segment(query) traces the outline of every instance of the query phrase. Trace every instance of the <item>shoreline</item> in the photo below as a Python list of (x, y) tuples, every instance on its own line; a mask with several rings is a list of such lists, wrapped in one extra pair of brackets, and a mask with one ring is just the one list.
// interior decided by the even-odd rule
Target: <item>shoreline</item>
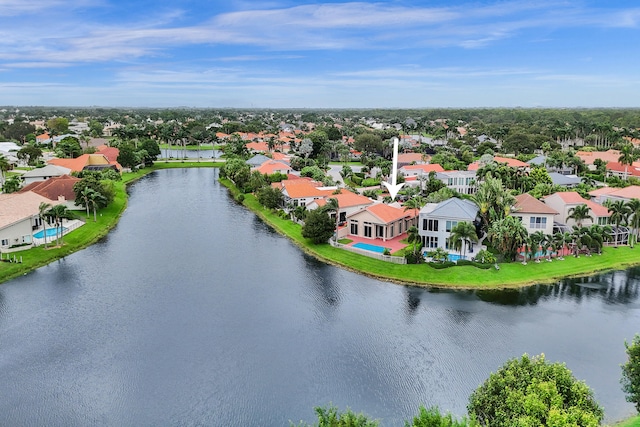
[[(242, 205), (251, 211), (280, 234), (286, 237), (303, 251), (326, 263), (379, 280), (390, 282), (406, 286), (416, 286), (440, 289), (475, 290), (488, 290), (517, 289), (537, 285), (546, 285), (555, 283), (563, 279), (584, 277), (615, 270), (621, 270), (640, 265), (640, 250), (626, 246), (604, 248), (602, 255), (568, 257), (564, 260), (542, 261), (538, 263), (531, 261), (524, 265), (518, 262), (500, 264), (500, 270), (490, 269), (485, 270), (470, 266), (456, 266), (445, 269), (436, 269), (424, 264), (392, 264), (333, 247), (328, 244), (314, 245), (302, 237), (299, 230), (301, 227), (290, 220), (286, 220), (263, 208), (251, 194), (246, 194)], [(220, 177), (219, 182), (226, 187), (234, 198), (239, 192), (231, 181)]]
[[(500, 270), (490, 269), (485, 270), (470, 266), (457, 266), (444, 269), (435, 269), (425, 264), (393, 264), (335, 248), (328, 244), (315, 245), (300, 236), (301, 225), (281, 218), (274, 213), (263, 208), (251, 194), (246, 194), (242, 205), (306, 253), (323, 262), (379, 280), (406, 286), (416, 286), (440, 289), (483, 290), (517, 289), (537, 285), (552, 284), (566, 278), (583, 277), (614, 270), (620, 270), (640, 265), (640, 250), (627, 247), (606, 247), (601, 255), (580, 258), (568, 257), (563, 261), (555, 260), (551, 262), (543, 261), (536, 263), (532, 261), (525, 266), (518, 262), (500, 264)], [(116, 183), (117, 192), (115, 201), (100, 213), (105, 222), (88, 220), (84, 225), (66, 237), (64, 247), (45, 249), (41, 246), (20, 252), (28, 258), (22, 264), (0, 263), (0, 283), (13, 279), (87, 247), (97, 242), (116, 226), (128, 203), (127, 186), (155, 170), (171, 168), (220, 167), (222, 162), (175, 161), (171, 162), (157, 161), (153, 166), (123, 175), (122, 181)], [(217, 181), (225, 187), (234, 198), (239, 192), (232, 182), (220, 177)]]

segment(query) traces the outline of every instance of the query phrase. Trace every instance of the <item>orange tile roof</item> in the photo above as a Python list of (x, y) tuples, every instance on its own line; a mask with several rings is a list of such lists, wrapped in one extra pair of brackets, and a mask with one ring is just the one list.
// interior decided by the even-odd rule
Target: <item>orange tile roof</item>
[(26, 192), (31, 191), (53, 201), (58, 201), (61, 196), (66, 200), (75, 200), (75, 194), (73, 190), (74, 184), (82, 180), (68, 175), (62, 175), (62, 176), (51, 178), (44, 181), (40, 181), (32, 183), (23, 188), (18, 192)]
[(594, 214), (598, 217), (606, 217), (610, 216), (609, 210), (605, 207), (590, 200), (584, 199), (579, 193), (575, 192), (558, 192), (551, 195), (545, 197), (545, 199), (554, 195), (556, 195), (562, 199), (566, 205), (575, 205), (586, 204)]
[(608, 162), (606, 165), (606, 170), (611, 171), (627, 174), (630, 176), (640, 176), (640, 168), (633, 166), (624, 165), (616, 161), (614, 162)]
[(261, 142), (251, 142), (246, 144), (246, 147), (250, 150), (256, 151), (259, 152), (265, 152), (269, 151), (267, 142), (259, 141)]
[[(530, 165), (517, 159), (513, 158), (494, 156), (494, 161), (497, 163), (506, 163), (509, 167), (519, 168), (521, 167), (526, 168), (530, 167)], [(481, 167), (478, 161), (472, 163), (468, 165), (468, 170), (472, 171), (473, 170), (477, 170)]]
[(278, 161), (267, 161), (258, 167), (253, 169), (259, 171), (260, 173), (270, 175), (279, 172), (287, 174), (292, 170), (290, 166)]
[(583, 160), (585, 164), (589, 165), (593, 164), (594, 160), (600, 159), (606, 162), (617, 162), (620, 155), (620, 151), (611, 149), (605, 152), (593, 151), (594, 152), (580, 151), (576, 151), (576, 156)]
[(101, 145), (103, 146), (98, 147), (98, 151), (96, 151), (96, 154), (102, 154), (108, 159), (110, 163), (115, 162), (117, 162), (117, 159), (119, 155), (119, 149), (115, 147), (110, 147), (105, 145)]
[(409, 171), (414, 170), (421, 170), (426, 173), (433, 172), (444, 172), (444, 171), (443, 167), (439, 164), (435, 163), (437, 164), (426, 164), (410, 165), (406, 165), (401, 168), (402, 169)]
[(547, 214), (558, 214), (558, 212), (542, 202), (530, 195), (525, 193), (515, 197), (516, 201), (513, 211), (515, 213), (524, 213)]
[(284, 189), (290, 198), (295, 199), (301, 198), (316, 197), (323, 197), (331, 195), (332, 191), (330, 190), (320, 190), (315, 186), (311, 184), (302, 182), (304, 183), (293, 185), (286, 185)]
[(640, 199), (640, 186), (634, 185), (623, 188), (605, 187), (589, 192), (589, 194), (594, 196), (603, 195), (603, 194), (626, 199), (631, 199), (635, 198)]
[(400, 163), (404, 163), (421, 162), (426, 161), (426, 160), (431, 158), (431, 156), (420, 153), (400, 153), (399, 155), (398, 153), (397, 161)]
[(327, 203), (328, 199), (334, 198), (338, 201), (338, 205), (340, 208), (344, 208), (362, 205), (366, 205), (373, 204), (373, 201), (366, 197), (352, 192), (348, 190), (344, 190), (339, 194), (332, 194), (323, 199), (315, 201), (319, 206), (323, 206)]
[(40, 203), (48, 203), (52, 205), (59, 204), (58, 200), (54, 201), (33, 192), (28, 191), (26, 192), (18, 192), (6, 194), (0, 194), (0, 227), (8, 226), (24, 220), (28, 217), (38, 215)]
[(393, 207), (383, 203), (379, 203), (368, 207), (365, 209), (381, 220), (382, 222), (387, 224), (400, 219), (405, 218), (411, 218), (416, 215), (411, 210), (405, 211), (402, 209)]

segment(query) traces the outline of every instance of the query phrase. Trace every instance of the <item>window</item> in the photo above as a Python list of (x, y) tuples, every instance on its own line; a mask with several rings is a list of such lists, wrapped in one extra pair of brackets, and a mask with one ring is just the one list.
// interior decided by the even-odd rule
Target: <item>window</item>
[(446, 221), (446, 231), (448, 232), (452, 231), (450, 230), (455, 227), (458, 223), (458, 221)]
[(438, 237), (432, 236), (427, 236), (425, 239), (425, 247), (430, 248), (437, 248), (438, 246)]
[(533, 229), (542, 229), (546, 228), (546, 222), (547, 218), (543, 217), (530, 217), (530, 228)]
[(390, 236), (388, 236), (392, 238), (394, 236), (395, 224), (392, 224), (390, 227)]
[(7, 239), (2, 239), (1, 244), (3, 246), (8, 246), (9, 244), (9, 240)]
[(423, 230), (428, 231), (438, 231), (438, 220), (428, 219), (423, 219)]
[(372, 231), (371, 224), (366, 222), (365, 221), (364, 230), (364, 236), (370, 238), (372, 237)]
[(609, 222), (609, 218), (607, 217), (598, 217), (598, 225), (607, 225)]
[(358, 221), (354, 220), (352, 220), (350, 226), (350, 234), (354, 235), (358, 235)]

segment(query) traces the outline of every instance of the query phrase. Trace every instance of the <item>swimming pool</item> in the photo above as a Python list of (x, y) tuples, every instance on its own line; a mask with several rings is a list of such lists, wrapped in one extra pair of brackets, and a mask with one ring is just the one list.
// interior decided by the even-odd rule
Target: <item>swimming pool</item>
[[(60, 228), (47, 228), (46, 231), (46, 236), (49, 237), (55, 237)], [(40, 239), (44, 237), (44, 230), (41, 230), (33, 235), (34, 238), (40, 238)], [(66, 232), (68, 229), (64, 227), (62, 227), (62, 233)]]
[(463, 258), (458, 254), (453, 254), (449, 253), (448, 256), (449, 261), (456, 262), (460, 259)]
[(380, 253), (384, 253), (385, 249), (384, 247), (379, 246), (366, 243), (359, 242), (352, 245), (353, 247), (370, 251)]

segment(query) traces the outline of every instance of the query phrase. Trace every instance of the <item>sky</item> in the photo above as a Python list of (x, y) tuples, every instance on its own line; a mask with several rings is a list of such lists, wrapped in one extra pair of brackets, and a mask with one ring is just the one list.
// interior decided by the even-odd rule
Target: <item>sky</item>
[(139, 107), (268, 108), (447, 108), (498, 107), (640, 107), (640, 1), (518, 0), (340, 2), (336, 1), (164, 0), (0, 0), (0, 105)]

